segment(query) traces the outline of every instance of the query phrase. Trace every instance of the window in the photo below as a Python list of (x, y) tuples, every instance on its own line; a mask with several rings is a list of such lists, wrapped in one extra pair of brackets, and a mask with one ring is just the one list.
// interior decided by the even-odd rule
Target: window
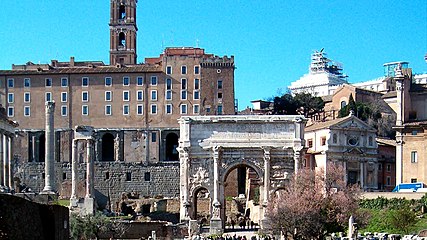
[(386, 185), (389, 186), (391, 185), (391, 178), (392, 177), (388, 176), (386, 178)]
[(156, 142), (157, 140), (157, 132), (151, 132), (151, 142)]
[(151, 76), (151, 85), (153, 86), (157, 85), (157, 76)]
[(194, 74), (200, 74), (200, 66), (194, 66)]
[(108, 172), (106, 172), (105, 177), (106, 180), (110, 178), (110, 173)]
[(30, 106), (24, 106), (24, 116), (30, 116), (31, 112), (30, 111)]
[(193, 107), (193, 112), (194, 114), (198, 114), (200, 110), (199, 107), (199, 105), (198, 104), (194, 104)]
[(31, 86), (30, 78), (24, 78), (24, 87), (28, 88), (29, 87)]
[(417, 163), (417, 151), (412, 151), (411, 154), (411, 163)]
[(110, 91), (105, 91), (105, 101), (111, 101), (112, 99), (112, 92)]
[(333, 134), (333, 143), (336, 144), (337, 142), (337, 134)]
[(187, 79), (183, 79), (185, 78), (181, 79), (181, 89), (184, 89), (182, 90), (187, 89)]
[(68, 78), (61, 78), (61, 87), (68, 87)]
[(322, 137), (320, 138), (321, 142), (321, 146), (325, 146), (326, 144), (326, 137)]
[(61, 102), (67, 102), (67, 92), (62, 92), (61, 95)]
[(382, 170), (382, 164), (380, 162), (378, 165), (378, 170)]
[(82, 80), (82, 86), (84, 87), (88, 87), (89, 85), (89, 78), (87, 77), (83, 77)]
[(217, 107), (217, 111), (218, 115), (222, 115), (223, 113), (223, 109), (222, 105), (220, 105)]
[(14, 79), (10, 78), (8, 80), (8, 86), (9, 88), (13, 88), (14, 86)]
[(165, 96), (166, 100), (172, 100), (172, 91), (170, 90), (166, 90)]
[(8, 93), (8, 103), (14, 103), (14, 93)]
[(167, 80), (166, 78), (166, 88), (167, 90), (171, 90), (172, 88), (172, 80), (168, 78)]
[(89, 95), (88, 91), (83, 91), (82, 94), (82, 101), (84, 102), (88, 102), (89, 100)]
[(369, 146), (373, 146), (373, 137), (371, 136), (369, 136), (368, 140), (368, 144)]
[(218, 99), (222, 99), (222, 95), (223, 97), (222, 92), (219, 92), (217, 95)]
[(340, 106), (342, 110), (347, 104), (346, 101), (341, 101)]
[(52, 85), (52, 79), (50, 78), (46, 78), (45, 81), (45, 86), (47, 87), (51, 87)]
[(194, 82), (194, 89), (198, 90), (200, 87), (200, 80), (199, 79), (195, 79)]
[(112, 113), (112, 106), (110, 105), (105, 105), (105, 115), (111, 115)]
[(195, 90), (193, 94), (193, 99), (195, 100), (199, 100), (200, 98), (200, 94), (199, 90)]
[(25, 103), (29, 103), (31, 101), (30, 92), (25, 92), (24, 95), (24, 101)]
[(187, 74), (187, 68), (184, 64), (182, 67), (181, 65), (181, 74)]
[(63, 180), (66, 180), (67, 179), (67, 175), (64, 171), (62, 175)]
[(157, 99), (157, 90), (152, 90), (151, 93), (151, 99), (152, 101), (156, 101)]
[(167, 66), (166, 69), (166, 74), (170, 74), (168, 75), (172, 74), (172, 66)]
[(411, 178), (411, 183), (416, 183), (417, 182), (417, 178)]
[(142, 104), (138, 104), (137, 107), (137, 115), (143, 115), (143, 105)]
[(112, 86), (112, 78), (110, 77), (105, 77), (105, 86), (109, 86), (107, 87)]
[(151, 176), (150, 172), (145, 172), (144, 175), (144, 180), (146, 181), (150, 181), (151, 177)]
[(308, 148), (312, 148), (313, 146), (313, 139), (308, 139), (307, 142)]
[(217, 83), (217, 87), (218, 89), (222, 89), (223, 87), (223, 81), (222, 80), (218, 80)]
[(156, 104), (152, 104), (151, 107), (151, 114), (157, 114), (157, 105)]
[(89, 114), (89, 110), (88, 105), (82, 105), (82, 115), (88, 115)]
[(129, 86), (130, 84), (130, 78), (128, 77), (123, 77), (123, 86)]
[(137, 93), (137, 101), (143, 101), (143, 91), (142, 90), (138, 90)]
[(391, 164), (387, 164), (386, 166), (386, 170), (387, 172), (391, 172)]
[(14, 107), (8, 107), (8, 117), (14, 117)]
[(187, 104), (181, 104), (181, 114), (187, 114)]
[(67, 109), (67, 105), (62, 105), (61, 108), (61, 116), (67, 116), (68, 112)]
[(129, 106), (130, 105), (127, 104), (123, 105), (123, 115), (129, 115)]
[(123, 91), (123, 101), (129, 101), (130, 100), (130, 96), (129, 91)]
[(139, 77), (141, 76), (137, 77), (137, 86), (142, 86), (143, 84), (143, 77)]
[(46, 92), (45, 95), (45, 101), (50, 102), (48, 101), (52, 101), (52, 97), (50, 96), (52, 96), (51, 92)]
[(415, 135), (413, 136), (417, 135), (417, 130), (413, 130), (412, 133), (412, 135)]
[(187, 98), (187, 91), (185, 90), (181, 90), (181, 100), (186, 100)]
[(172, 104), (166, 104), (166, 110), (165, 108), (166, 114), (172, 114)]
[(210, 107), (206, 107), (206, 112), (209, 113), (211, 109)]
[(126, 175), (126, 181), (132, 181), (132, 176), (131, 172), (127, 172)]

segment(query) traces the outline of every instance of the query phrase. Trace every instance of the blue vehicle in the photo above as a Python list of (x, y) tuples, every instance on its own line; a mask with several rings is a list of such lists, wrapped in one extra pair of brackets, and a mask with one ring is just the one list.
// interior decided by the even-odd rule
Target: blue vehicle
[(425, 184), (421, 182), (416, 182), (418, 183), (403, 183), (399, 184), (394, 188), (392, 192), (411, 192), (412, 189), (412, 192), (418, 192), (416, 191), (420, 188), (424, 188), (425, 186)]

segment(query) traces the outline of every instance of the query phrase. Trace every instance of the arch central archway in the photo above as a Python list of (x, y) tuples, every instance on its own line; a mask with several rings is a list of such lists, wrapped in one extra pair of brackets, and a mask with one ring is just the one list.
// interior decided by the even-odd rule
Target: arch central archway
[(114, 136), (110, 133), (105, 133), (102, 137), (102, 161), (114, 161), (115, 159), (114, 152), (115, 154), (115, 140)]

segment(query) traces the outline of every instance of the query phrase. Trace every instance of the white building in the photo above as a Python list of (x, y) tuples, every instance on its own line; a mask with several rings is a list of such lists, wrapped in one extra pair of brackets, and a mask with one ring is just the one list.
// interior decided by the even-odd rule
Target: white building
[(326, 57), (326, 53), (322, 51), (316, 51), (312, 54), (311, 59), (311, 63), (309, 69), (309, 73), (304, 75), (298, 80), (294, 82), (288, 87), (291, 91), (294, 94), (302, 92), (306, 92), (316, 96), (324, 96), (333, 94), (333, 93), (337, 87), (345, 83), (347, 83), (346, 76), (341, 73), (342, 69), (342, 65), (331, 60)]

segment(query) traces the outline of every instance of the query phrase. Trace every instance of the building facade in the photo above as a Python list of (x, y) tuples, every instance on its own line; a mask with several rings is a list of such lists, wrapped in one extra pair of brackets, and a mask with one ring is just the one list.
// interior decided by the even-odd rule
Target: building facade
[[(72, 145), (76, 126), (93, 126), (96, 199), (117, 198), (122, 191), (135, 191), (148, 196), (160, 195), (165, 196), (178, 196), (179, 162), (177, 149), (179, 136), (179, 125), (177, 119), (184, 116), (235, 114), (234, 93), (234, 57), (221, 57), (205, 53), (204, 49), (191, 47), (167, 48), (159, 57), (146, 59), (144, 64), (136, 64), (136, 0), (111, 0), (110, 36), (110, 66), (99, 61), (91, 62), (76, 62), (72, 56), (69, 62), (61, 62), (54, 60), (49, 64), (34, 64), (30, 62), (24, 65), (13, 65), (11, 70), (0, 70), (1, 87), (4, 94), (2, 101), (9, 118), (20, 125), (17, 131), (18, 137), (14, 143), (14, 160), (17, 164), (16, 177), (34, 191), (41, 191), (44, 176), (43, 167), (45, 159), (45, 136), (44, 115), (45, 101), (56, 101), (54, 116), (55, 140), (55, 187), (62, 197), (69, 198), (70, 192)], [(84, 164), (87, 150), (83, 144), (78, 144), (77, 148), (81, 170), (79, 179), (84, 179)]]
[(306, 127), (304, 138), (306, 141), (307, 152), (303, 161), (303, 166), (310, 169), (325, 170), (328, 163), (337, 163), (342, 165), (346, 172), (346, 181), (350, 184), (359, 184), (361, 188), (365, 190), (378, 189), (378, 173), (377, 144), (375, 140), (377, 131), (356, 117), (351, 114), (349, 116), (329, 121), (316, 123)]

